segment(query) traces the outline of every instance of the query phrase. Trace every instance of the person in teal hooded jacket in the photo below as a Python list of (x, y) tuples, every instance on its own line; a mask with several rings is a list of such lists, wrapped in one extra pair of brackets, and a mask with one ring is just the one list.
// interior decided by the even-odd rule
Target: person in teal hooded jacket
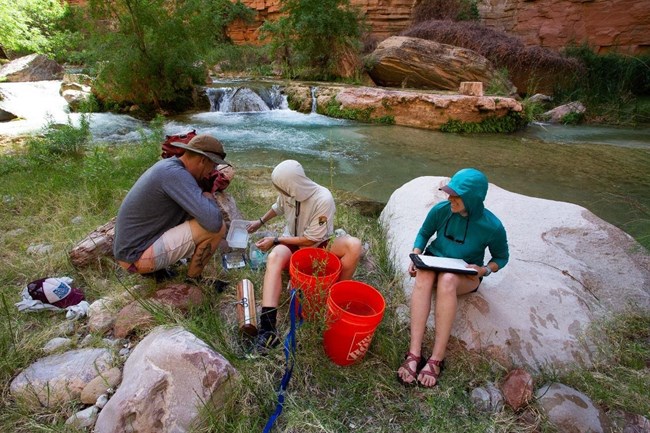
[[(418, 269), (411, 262), (408, 273), (416, 278), (411, 298), (411, 325), (410, 346), (404, 362), (397, 371), (399, 381), (406, 384), (419, 384), (426, 387), (434, 387), (443, 368), (447, 345), (456, 313), (458, 296), (477, 291), (482, 279), (504, 267), (508, 263), (509, 255), (506, 232), (500, 220), (483, 205), (488, 189), (488, 178), (480, 171), (472, 168), (459, 170), (447, 185), (439, 188), (450, 196), (447, 200), (436, 204), (429, 212), (415, 239), (412, 253), (464, 259), (477, 273), (473, 275)], [(431, 307), (431, 298), (434, 287), (436, 291), (435, 314), (435, 339), (431, 356), (425, 364), (422, 360), (422, 344)], [(487, 247), (491, 256), (487, 263), (483, 262)]]

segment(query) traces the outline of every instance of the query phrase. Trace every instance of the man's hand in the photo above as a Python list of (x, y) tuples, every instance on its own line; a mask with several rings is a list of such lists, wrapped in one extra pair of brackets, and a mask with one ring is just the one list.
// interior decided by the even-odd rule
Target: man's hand
[(248, 233), (254, 233), (262, 227), (262, 224), (260, 220), (256, 220), (249, 223), (246, 227)]

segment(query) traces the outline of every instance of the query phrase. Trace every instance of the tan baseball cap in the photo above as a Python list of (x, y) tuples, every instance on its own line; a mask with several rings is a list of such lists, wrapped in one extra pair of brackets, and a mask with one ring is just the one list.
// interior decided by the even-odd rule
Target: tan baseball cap
[(194, 137), (186, 144), (179, 142), (171, 142), (173, 146), (182, 148), (202, 155), (207, 157), (215, 163), (219, 164), (232, 165), (225, 161), (226, 154), (222, 143), (212, 135), (202, 134)]

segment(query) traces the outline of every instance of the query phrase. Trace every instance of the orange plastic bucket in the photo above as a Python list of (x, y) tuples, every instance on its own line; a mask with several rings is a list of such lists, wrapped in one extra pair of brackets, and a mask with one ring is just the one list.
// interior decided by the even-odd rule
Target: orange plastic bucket
[(324, 311), (330, 287), (338, 280), (341, 270), (341, 263), (338, 257), (332, 253), (322, 248), (302, 248), (291, 255), (289, 269), (292, 288), (301, 289), (303, 293), (302, 305), (304, 318), (309, 319), (314, 317), (319, 313)]
[(358, 281), (347, 280), (338, 282), (331, 287), (329, 296), (327, 300), (327, 328), (324, 334), (323, 341), (325, 352), (334, 363), (343, 366), (351, 364), (363, 358), (372, 340), (376, 328), (382, 320), (385, 308), (385, 301), (380, 292), (373, 287)]

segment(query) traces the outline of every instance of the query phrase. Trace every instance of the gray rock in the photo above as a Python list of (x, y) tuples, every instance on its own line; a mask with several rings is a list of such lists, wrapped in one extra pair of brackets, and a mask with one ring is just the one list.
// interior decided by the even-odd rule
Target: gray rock
[(611, 428), (609, 420), (603, 412), (597, 407), (594, 404), (589, 397), (563, 384), (555, 383), (549, 385), (545, 385), (536, 392), (536, 397), (540, 406), (552, 424), (561, 432), (582, 433), (602, 433), (609, 432)]
[(49, 407), (53, 405), (65, 403), (79, 398), (81, 391), (91, 380), (111, 367), (112, 357), (109, 351), (105, 349), (79, 349), (56, 355), (52, 355), (38, 360), (20, 373), (12, 382), (10, 386), (10, 392), (15, 398), (20, 399), (31, 405)]
[(65, 424), (77, 428), (84, 428), (93, 426), (95, 424), (99, 410), (99, 408), (95, 406), (91, 406), (76, 413), (70, 417), (66, 420)]
[(565, 117), (569, 114), (584, 114), (586, 111), (586, 107), (582, 103), (578, 102), (571, 102), (571, 103), (560, 106), (553, 109), (542, 114), (542, 117), (546, 119), (552, 123), (561, 123)]
[(0, 68), (0, 78), (8, 82), (24, 82), (35, 81), (58, 80), (62, 78), (64, 70), (61, 65), (41, 54), (32, 54), (27, 56), (21, 57), (10, 62)]
[(49, 354), (57, 351), (62, 348), (67, 348), (72, 344), (72, 340), (68, 338), (56, 337), (47, 342), (43, 348), (44, 351)]
[(17, 118), (18, 117), (14, 114), (10, 112), (0, 109), (0, 122), (5, 122), (10, 121)]
[(106, 394), (101, 394), (97, 399), (94, 405), (101, 409), (105, 406), (109, 399), (108, 395)]

